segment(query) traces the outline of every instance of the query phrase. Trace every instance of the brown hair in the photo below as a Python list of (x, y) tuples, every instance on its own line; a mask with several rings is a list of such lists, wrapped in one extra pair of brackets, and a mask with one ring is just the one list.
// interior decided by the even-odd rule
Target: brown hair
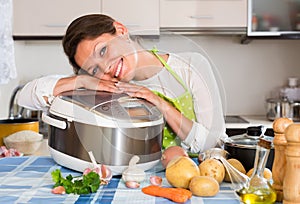
[(69, 63), (73, 66), (73, 70), (76, 75), (81, 68), (75, 61), (74, 55), (75, 57), (77, 47), (80, 42), (85, 39), (92, 39), (96, 38), (105, 33), (115, 34), (116, 30), (113, 24), (115, 21), (114, 19), (108, 16), (101, 14), (88, 14), (90, 15), (85, 15), (78, 18), (73, 21), (68, 27), (65, 35), (62, 42), (64, 51), (67, 56), (69, 60)]

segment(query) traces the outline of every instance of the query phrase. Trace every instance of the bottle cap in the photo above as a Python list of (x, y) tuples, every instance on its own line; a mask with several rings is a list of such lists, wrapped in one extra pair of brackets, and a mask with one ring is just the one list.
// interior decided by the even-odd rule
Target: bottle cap
[(271, 146), (272, 142), (268, 140), (261, 138), (260, 137), (258, 144), (258, 145), (267, 149), (271, 149)]

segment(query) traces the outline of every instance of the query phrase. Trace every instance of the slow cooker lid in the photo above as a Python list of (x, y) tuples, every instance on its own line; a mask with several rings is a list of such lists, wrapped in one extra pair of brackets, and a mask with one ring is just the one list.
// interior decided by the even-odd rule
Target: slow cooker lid
[[(75, 106), (78, 106), (99, 117), (115, 121), (145, 122), (153, 121), (157, 120), (162, 119), (162, 115), (158, 108), (146, 100), (135, 98), (130, 97), (126, 94), (117, 94), (108, 92), (88, 90), (77, 90), (73, 91), (65, 92), (58, 96), (60, 100), (56, 101), (56, 103), (61, 103), (51, 108), (52, 113), (58, 113), (61, 115), (67, 114), (66, 117), (81, 118), (80, 114), (76, 113), (76, 109)], [(69, 107), (64, 108), (60, 106), (72, 106), (73, 112), (70, 114), (63, 111), (67, 109), (71, 109)]]

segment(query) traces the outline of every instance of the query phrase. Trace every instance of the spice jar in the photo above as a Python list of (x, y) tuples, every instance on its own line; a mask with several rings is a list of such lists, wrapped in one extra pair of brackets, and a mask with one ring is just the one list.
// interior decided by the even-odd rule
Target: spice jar
[(263, 174), (271, 147), (271, 142), (267, 140), (261, 138), (257, 144), (255, 160), (254, 166), (254, 170), (251, 177), (248, 186), (240, 190), (237, 192), (243, 202), (249, 204), (270, 204), (275, 203), (276, 199), (276, 193), (268, 181), (264, 178)]

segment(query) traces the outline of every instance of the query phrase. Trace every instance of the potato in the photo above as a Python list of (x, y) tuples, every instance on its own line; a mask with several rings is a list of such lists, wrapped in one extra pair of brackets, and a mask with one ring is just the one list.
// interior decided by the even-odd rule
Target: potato
[(223, 181), (223, 180), (225, 176), (225, 169), (223, 165), (219, 160), (210, 158), (203, 161), (203, 162), (199, 164), (200, 176), (210, 176), (217, 180), (219, 184), (220, 183)]
[(189, 186), (190, 180), (195, 176), (199, 176), (200, 174), (199, 169), (197, 165), (191, 158), (184, 156), (180, 156), (171, 160), (168, 164), (166, 168), (166, 172), (165, 173), (167, 181), (174, 187), (186, 188), (186, 190)]
[[(228, 159), (227, 162), (229, 163), (240, 172), (244, 174), (246, 174), (246, 171), (244, 167), (240, 161), (236, 159), (232, 158), (230, 159)], [(225, 170), (225, 174), (224, 181), (229, 182), (231, 182), (229, 175), (226, 169)]]
[[(264, 178), (266, 178), (269, 182), (272, 178), (272, 171), (270, 169), (266, 168), (265, 167), (263, 174)], [(253, 168), (249, 170), (246, 175), (249, 177), (251, 177), (254, 170), (254, 168)]]
[(192, 193), (193, 195), (198, 196), (215, 196), (219, 191), (219, 183), (213, 178), (209, 176), (196, 176), (192, 178), (189, 185), (189, 189)]

